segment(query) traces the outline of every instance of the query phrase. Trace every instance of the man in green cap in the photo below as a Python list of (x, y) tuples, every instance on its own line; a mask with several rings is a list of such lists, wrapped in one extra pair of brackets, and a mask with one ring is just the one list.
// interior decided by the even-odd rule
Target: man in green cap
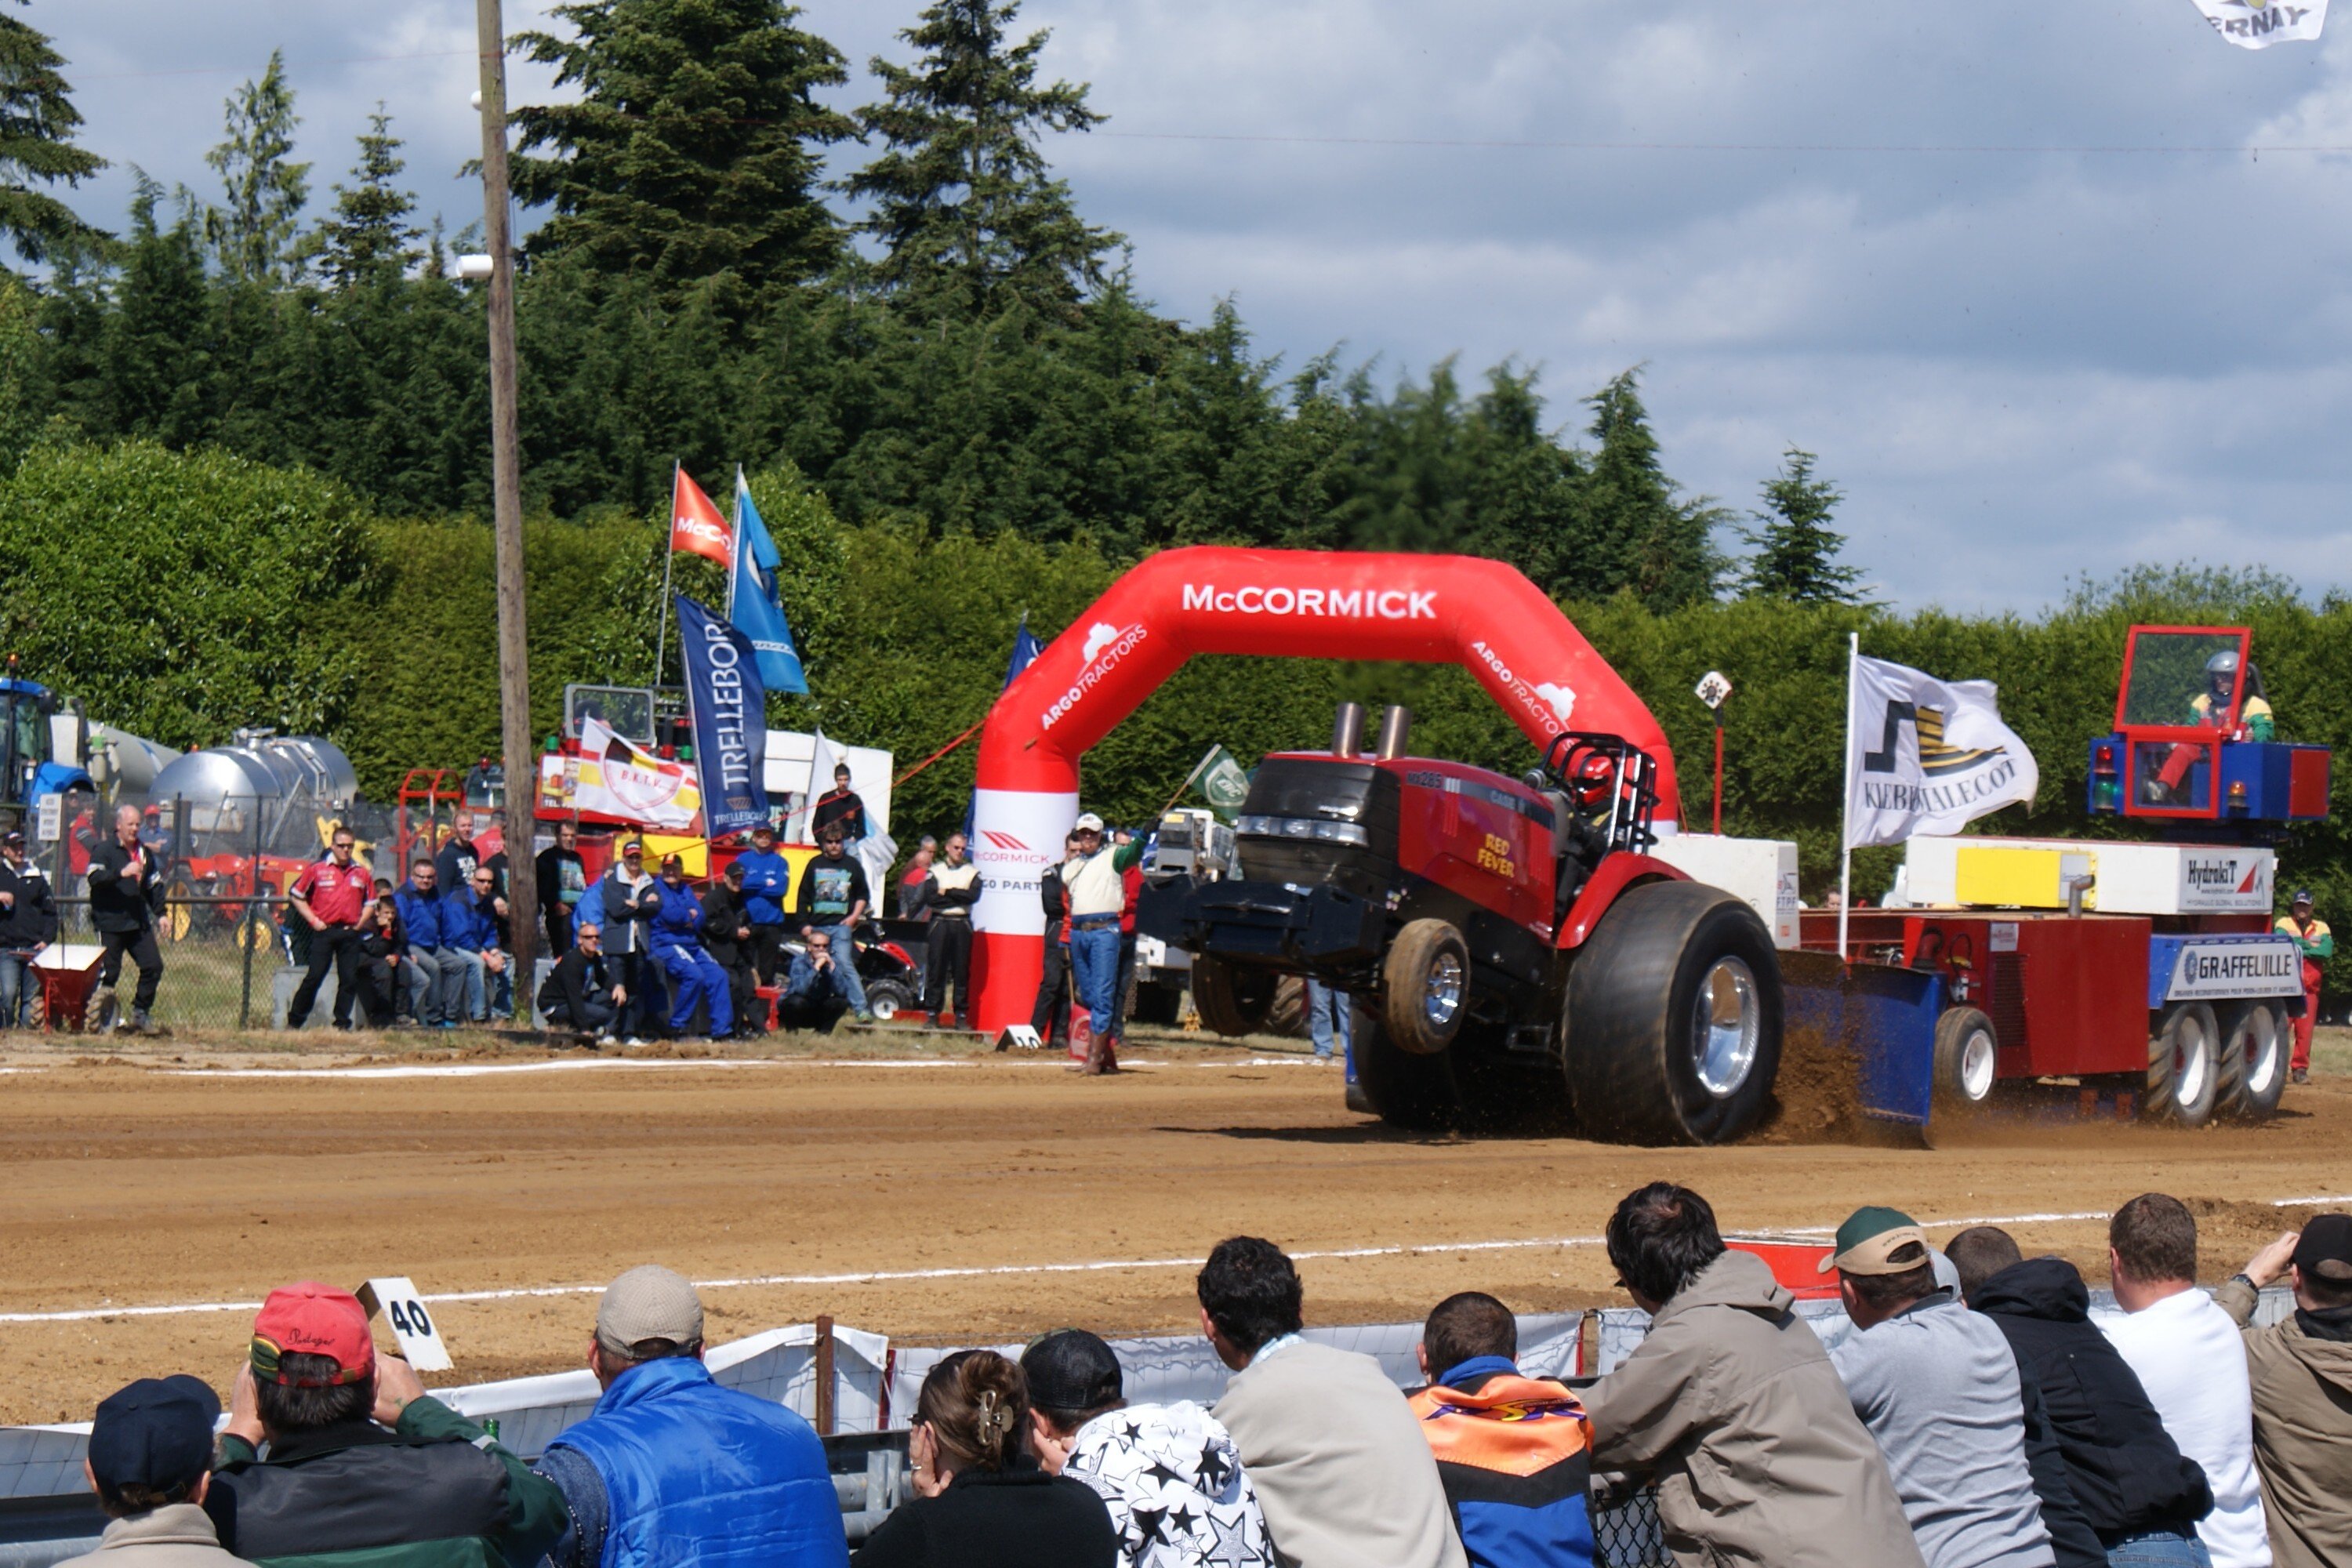
[(1856, 1413), (1878, 1442), (1928, 1568), (1964, 1563), (1985, 1568), (2049, 1568), (2057, 1562), (2027, 1457), (2026, 1396), (2013, 1352), (1995, 1324), (1960, 1305), (1956, 1291), (1937, 1285), (1926, 1232), (1908, 1215), (1892, 1208), (1869, 1206), (1856, 1210), (1836, 1232), (1833, 1253), (1818, 1269), (1838, 1271), (1841, 1296), (1855, 1331), (1829, 1351)]

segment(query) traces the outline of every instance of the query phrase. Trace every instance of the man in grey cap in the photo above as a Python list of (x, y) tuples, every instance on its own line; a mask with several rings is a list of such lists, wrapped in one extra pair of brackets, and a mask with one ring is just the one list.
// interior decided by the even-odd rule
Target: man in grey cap
[(846, 1568), (845, 1537), (822, 1446), (808, 1424), (783, 1405), (718, 1384), (703, 1363), (704, 1312), (691, 1283), (669, 1268), (646, 1264), (617, 1278), (602, 1299), (586, 1360), (604, 1391), (593, 1414), (551, 1441), (538, 1468), (563, 1490), (572, 1526), (549, 1555), (555, 1568), (600, 1568), (611, 1543), (616, 1563), (694, 1562), (705, 1568), (782, 1564), (792, 1568)]
[(1924, 1230), (1906, 1214), (1871, 1205), (1855, 1211), (1836, 1233), (1834, 1252), (1819, 1268), (1838, 1270), (1842, 1299), (1857, 1332), (1829, 1351), (1856, 1414), (1877, 1441), (1928, 1568), (1962, 1564), (2005, 1568), (2047, 1568), (2057, 1561), (2028, 1458), (2028, 1404), (2015, 1356), (1997, 1326), (1960, 1305), (1955, 1291), (1938, 1285)]

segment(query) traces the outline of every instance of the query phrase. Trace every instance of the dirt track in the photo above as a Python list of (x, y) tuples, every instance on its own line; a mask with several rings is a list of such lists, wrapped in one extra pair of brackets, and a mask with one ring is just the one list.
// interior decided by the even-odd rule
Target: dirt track
[[(1597, 1235), (1617, 1196), (1654, 1175), (1685, 1181), (1711, 1195), (1727, 1229), (1826, 1227), (1863, 1200), (1898, 1204), (1927, 1221), (2099, 1210), (2155, 1186), (2207, 1208), (2205, 1272), (2222, 1278), (2299, 1211), (2273, 1209), (2276, 1198), (2352, 1192), (2352, 1089), (2331, 1077), (2291, 1094), (2280, 1121), (2185, 1134), (2124, 1125), (2008, 1125), (1936, 1150), (1763, 1143), (1708, 1151), (1633, 1151), (1556, 1138), (1468, 1142), (1392, 1134), (1343, 1110), (1336, 1071), (1187, 1048), (1156, 1050), (1123, 1078), (1085, 1081), (1050, 1063), (989, 1058), (950, 1066), (682, 1065), (424, 1078), (185, 1076), (204, 1057), (108, 1064), (39, 1058), (0, 1083), (0, 1243), (17, 1262), (0, 1279), (0, 1314), (257, 1300), (275, 1281), (406, 1273), (427, 1293), (601, 1283), (628, 1265), (656, 1258), (701, 1279), (1172, 1260), (1160, 1266), (732, 1286), (707, 1290), (715, 1340), (824, 1313), (905, 1339), (1009, 1338), (1072, 1321), (1124, 1332), (1191, 1326), (1190, 1263), (1223, 1235), (1259, 1231), (1295, 1249), (1429, 1248), (1305, 1261), (1310, 1321), (1412, 1319), (1450, 1289), (1487, 1288), (1523, 1310), (1619, 1303)], [(185, 1369), (227, 1384), (250, 1315), (224, 1311), (1, 1324), (0, 1422), (86, 1419), (94, 1398), (136, 1374)], [(595, 1304), (586, 1293), (448, 1304), (436, 1309), (465, 1382), (576, 1365)], [(2015, 1224), (2021, 1240), (2065, 1251), (2104, 1276), (2102, 1221)], [(337, 1058), (236, 1058), (300, 1068)], [(1572, 1243), (1462, 1250), (1464, 1244), (1547, 1240)]]

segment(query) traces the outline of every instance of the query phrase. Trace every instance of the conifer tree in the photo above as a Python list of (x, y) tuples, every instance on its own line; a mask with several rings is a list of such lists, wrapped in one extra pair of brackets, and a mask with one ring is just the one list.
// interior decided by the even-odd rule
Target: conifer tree
[(819, 200), (822, 148), (855, 134), (850, 120), (816, 101), (817, 91), (847, 81), (839, 51), (795, 24), (800, 10), (780, 0), (579, 0), (553, 10), (572, 36), (525, 33), (513, 41), (534, 59), (558, 67), (557, 84), (579, 89), (578, 101), (522, 108), (510, 117), (521, 132), (512, 172), (515, 193), (524, 202), (555, 208), (528, 242), (535, 257), (568, 252), (604, 273), (644, 273), (667, 291), (715, 279), (719, 292), (744, 305), (830, 270), (843, 253), (839, 223)]
[(1782, 471), (1761, 487), (1769, 510), (1753, 514), (1761, 528), (1741, 531), (1758, 552), (1748, 563), (1741, 584), (1742, 597), (1768, 597), (1804, 603), (1860, 604), (1860, 570), (1838, 562), (1845, 537), (1828, 526), (1835, 509), (1845, 497), (1832, 482), (1813, 477), (1817, 456), (1791, 446), (1785, 452)]
[(360, 160), (352, 170), (353, 185), (334, 185), (337, 198), (332, 215), (320, 223), (312, 239), (319, 271), (338, 287), (347, 288), (364, 280), (400, 276), (421, 254), (415, 243), (425, 232), (408, 219), (417, 205), (414, 194), (395, 184), (405, 164), (399, 153), (404, 142), (391, 132), (391, 120), (381, 102), (370, 117), (371, 130), (359, 138)]
[(310, 163), (290, 162), (295, 130), (300, 122), (295, 111), (295, 93), (283, 74), (282, 51), (274, 50), (262, 76), (241, 86), (225, 103), (225, 138), (205, 159), (223, 177), (226, 204), (206, 213), (205, 234), (222, 270), (234, 279), (259, 283), (289, 281), (302, 266), (298, 237), (300, 212), (308, 201)]
[(58, 68), (66, 63), (47, 37), (15, 16), (0, 14), (0, 228), (25, 261), (38, 264), (105, 240), (108, 236), (82, 221), (57, 197), (33, 185), (74, 184), (107, 167), (104, 160), (73, 143), (74, 132), (83, 123)]
[(1037, 142), (1046, 132), (1085, 132), (1105, 118), (1087, 106), (1085, 85), (1037, 83), (1038, 57), (1050, 35), (1042, 30), (1015, 44), (1008, 37), (1018, 0), (935, 0), (900, 37), (921, 53), (912, 68), (872, 60), (888, 97), (858, 111), (860, 128), (885, 149), (845, 184), (846, 192), (873, 205), (858, 227), (886, 247), (874, 270), (886, 284), (920, 289), (946, 282), (960, 289), (971, 309), (987, 308), (1005, 290), (1033, 307), (1066, 305), (1105, 283), (1104, 256), (1125, 242), (1120, 235), (1087, 226), (1077, 216), (1066, 184), (1052, 177)]
[(1712, 532), (1728, 515), (1705, 497), (1685, 500), (1662, 468), (1657, 442), (1638, 392), (1639, 369), (1628, 369), (1586, 400), (1594, 416), (1589, 432), (1600, 444), (1591, 458), (1586, 488), (1587, 510), (1564, 588), (1581, 595), (1605, 595), (1627, 590), (1654, 610), (1671, 609), (1711, 597), (1725, 566)]

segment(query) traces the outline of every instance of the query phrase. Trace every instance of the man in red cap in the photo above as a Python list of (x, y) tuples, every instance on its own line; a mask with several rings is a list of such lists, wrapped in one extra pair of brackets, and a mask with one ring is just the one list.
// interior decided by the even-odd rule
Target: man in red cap
[(502, 1558), (512, 1568), (530, 1568), (563, 1532), (567, 1519), (561, 1491), (457, 1413), (428, 1394), (405, 1360), (376, 1356), (366, 1312), (350, 1292), (307, 1281), (272, 1291), (256, 1320), (247, 1363), (236, 1376), (217, 1470), (205, 1502), (226, 1550), (245, 1559), (290, 1566), (366, 1552), (372, 1568), (476, 1568)]

